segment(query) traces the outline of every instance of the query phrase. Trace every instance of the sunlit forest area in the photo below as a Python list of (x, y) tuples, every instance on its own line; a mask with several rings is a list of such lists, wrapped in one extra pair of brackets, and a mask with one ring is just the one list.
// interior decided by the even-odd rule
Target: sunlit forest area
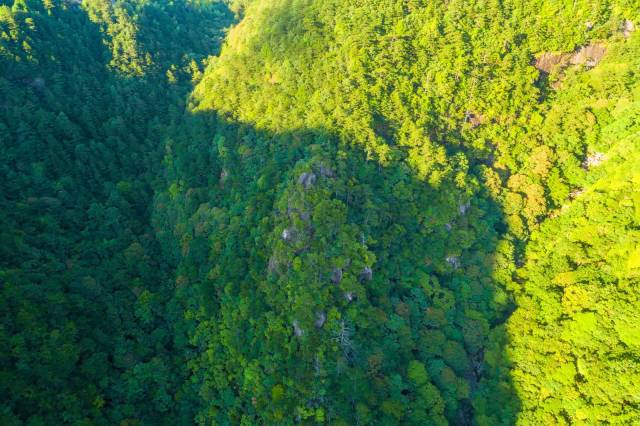
[(636, 425), (640, 419), (640, 2), (631, 0), (0, 0), (0, 425), (359, 425)]

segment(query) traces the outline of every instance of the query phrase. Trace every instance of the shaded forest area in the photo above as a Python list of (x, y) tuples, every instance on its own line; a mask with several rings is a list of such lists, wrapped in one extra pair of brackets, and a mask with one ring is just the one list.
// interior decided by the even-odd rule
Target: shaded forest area
[(325, 424), (364, 425), (631, 424), (640, 421), (638, 290), (640, 278), (640, 46), (640, 7), (633, 1), (395, 1), (293, 0), (195, 1), (0, 1), (0, 343), (1, 424)]

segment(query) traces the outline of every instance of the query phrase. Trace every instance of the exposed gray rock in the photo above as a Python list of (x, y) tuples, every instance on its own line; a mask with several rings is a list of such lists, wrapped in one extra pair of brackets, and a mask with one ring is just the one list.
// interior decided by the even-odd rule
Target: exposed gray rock
[(304, 333), (304, 331), (300, 326), (298, 320), (294, 320), (292, 324), (293, 326), (294, 331), (294, 335), (297, 337), (301, 337)]
[(334, 268), (331, 273), (331, 281), (335, 284), (339, 284), (341, 281), (343, 276), (343, 272), (341, 268)]
[(316, 315), (316, 319), (314, 323), (315, 327), (319, 329), (322, 328), (326, 321), (326, 313), (324, 312), (317, 312)]
[(572, 55), (569, 53), (560, 53), (544, 52), (536, 58), (535, 67), (539, 70), (547, 74), (557, 67), (564, 67), (568, 64), (570, 60)]
[(373, 277), (373, 273), (371, 268), (367, 265), (362, 271), (359, 276), (359, 280), (362, 282), (367, 281), (371, 281)]
[(355, 293), (351, 292), (348, 292), (344, 293), (344, 296), (347, 301), (350, 302), (354, 301), (356, 298), (356, 297)]
[(289, 242), (294, 240), (295, 238), (295, 230), (291, 228), (285, 228), (282, 232), (282, 234), (281, 235), (283, 240)]
[(446, 223), (444, 226), (447, 231), (451, 231), (452, 229), (452, 225), (450, 223)]
[(328, 178), (332, 178), (335, 176), (333, 171), (332, 169), (321, 164), (319, 168), (320, 175), (323, 177)]
[(461, 265), (460, 259), (459, 256), (452, 256), (452, 255), (445, 258), (446, 262), (455, 269), (458, 269)]
[(544, 52), (536, 58), (535, 67), (543, 72), (548, 73), (555, 69), (561, 69), (569, 65), (584, 65), (588, 67), (594, 67), (600, 62), (606, 52), (606, 46), (602, 43), (594, 43), (581, 47), (572, 53), (560, 53)]
[(467, 202), (459, 205), (458, 209), (460, 214), (462, 215), (466, 214), (466, 213), (470, 207), (470, 203), (468, 200)]
[(279, 262), (274, 254), (269, 258), (268, 265), (268, 272), (271, 273), (275, 272), (278, 270), (279, 266)]
[(300, 212), (300, 219), (306, 222), (308, 222), (309, 221), (311, 217), (310, 212), (306, 211), (302, 211), (304, 212)]
[(587, 170), (593, 167), (599, 166), (606, 158), (605, 154), (599, 152), (595, 152), (590, 154), (585, 158), (585, 159), (582, 164), (582, 167)]
[(628, 20), (625, 20), (622, 26), (623, 36), (628, 39), (635, 30), (635, 25), (632, 21)]
[(588, 67), (595, 67), (601, 60), (606, 52), (606, 48), (604, 44), (600, 43), (594, 43), (589, 45), (582, 47), (571, 57), (570, 62), (573, 65), (584, 65)]
[(317, 177), (314, 173), (310, 172), (306, 172), (299, 176), (298, 183), (299, 184), (303, 185), (305, 189), (307, 189), (314, 185), (317, 179)]

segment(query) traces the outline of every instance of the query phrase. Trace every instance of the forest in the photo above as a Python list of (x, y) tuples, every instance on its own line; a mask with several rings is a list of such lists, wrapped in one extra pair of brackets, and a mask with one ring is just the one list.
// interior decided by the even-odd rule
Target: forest
[(640, 419), (640, 2), (631, 0), (0, 0), (0, 425), (465, 425), (635, 425)]

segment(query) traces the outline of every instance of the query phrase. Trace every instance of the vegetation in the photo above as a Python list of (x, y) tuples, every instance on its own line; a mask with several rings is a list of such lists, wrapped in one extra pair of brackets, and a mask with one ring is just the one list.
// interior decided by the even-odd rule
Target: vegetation
[[(222, 5), (160, 2), (115, 3), (93, 0), (79, 4), (63, 1), (21, 1), (0, 5), (0, 218), (0, 318), (0, 423), (4, 425), (105, 424), (189, 424), (195, 413), (190, 392), (180, 397), (187, 375), (184, 365), (180, 338), (182, 313), (172, 305), (171, 265), (162, 256), (150, 222), (154, 188), (161, 188), (162, 143), (166, 129), (181, 113), (193, 69), (220, 44), (221, 30), (232, 18)], [(158, 46), (169, 46), (170, 52), (161, 52)]]
[(633, 424), (640, 421), (640, 310), (636, 292), (640, 281), (640, 71), (640, 7), (632, 0), (533, 1), (311, 0), (176, 1), (108, 0), (18, 0), (0, 2), (0, 280), (0, 424), (312, 424), (363, 425)]

